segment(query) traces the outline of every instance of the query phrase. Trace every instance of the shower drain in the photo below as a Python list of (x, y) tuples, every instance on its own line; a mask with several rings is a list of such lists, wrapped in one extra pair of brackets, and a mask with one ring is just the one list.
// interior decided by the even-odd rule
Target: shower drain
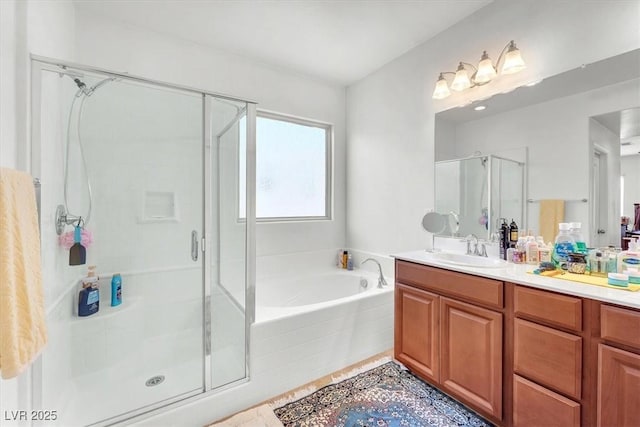
[(148, 387), (150, 387), (155, 386), (160, 384), (165, 380), (165, 376), (161, 375), (157, 375), (157, 376), (152, 377), (146, 381), (145, 385)]

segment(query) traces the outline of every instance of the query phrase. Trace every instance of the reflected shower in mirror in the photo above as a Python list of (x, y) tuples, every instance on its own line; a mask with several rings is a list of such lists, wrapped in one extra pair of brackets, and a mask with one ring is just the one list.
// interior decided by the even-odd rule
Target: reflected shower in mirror
[(524, 195), (524, 163), (492, 155), (441, 161), (435, 163), (435, 204), (437, 212), (448, 212), (449, 219), (446, 223), (441, 235), (455, 237), (473, 234), (481, 238), (490, 239), (492, 234), (497, 230), (497, 219), (502, 218), (514, 219), (518, 224), (522, 224)]

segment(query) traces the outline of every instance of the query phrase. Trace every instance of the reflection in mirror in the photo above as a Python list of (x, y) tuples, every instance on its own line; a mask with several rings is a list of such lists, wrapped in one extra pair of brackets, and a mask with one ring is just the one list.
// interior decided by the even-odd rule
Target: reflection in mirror
[(522, 218), (524, 194), (524, 163), (492, 155), (436, 162), (435, 169), (435, 201), (436, 211), (449, 213), (450, 220), (442, 231), (442, 235), (455, 237), (473, 234), (481, 238), (490, 239), (492, 234), (497, 230), (497, 219), (502, 218), (514, 219), (518, 224), (522, 224)]
[(441, 233), (445, 229), (446, 225), (446, 216), (436, 212), (431, 211), (424, 215), (422, 222), (422, 226), (424, 230), (430, 233), (432, 238), (431, 247), (431, 251), (435, 251), (434, 239), (434, 235)]
[[(526, 164), (524, 183), (524, 199), (533, 201), (525, 204), (521, 229), (532, 229), (535, 234), (540, 232), (540, 217), (544, 215), (540, 210), (541, 200), (561, 200), (564, 204), (564, 221), (580, 222), (589, 246), (621, 245), (620, 216), (629, 209), (620, 205), (631, 206), (640, 201), (640, 195), (634, 190), (630, 196), (621, 197), (621, 174), (624, 178), (624, 192), (640, 186), (640, 155), (621, 156), (621, 131), (603, 129), (601, 116), (614, 112), (620, 121), (624, 111), (640, 108), (640, 48), (620, 55), (590, 64), (547, 78), (534, 86), (521, 88), (461, 107), (441, 112), (436, 115), (435, 130), (435, 159), (437, 164), (443, 160), (462, 159), (477, 151), (515, 160)], [(455, 192), (460, 189), (448, 186), (435, 188), (437, 201), (442, 191)], [(472, 197), (480, 200), (481, 190), (476, 182)], [(476, 213), (468, 218), (477, 224), (483, 212)], [(464, 234), (465, 222), (461, 215), (459, 234)], [(640, 126), (637, 114), (628, 127)], [(475, 111), (479, 105), (485, 106), (483, 110)], [(633, 113), (625, 113), (625, 117), (634, 117)], [(545, 236), (545, 240), (551, 240), (554, 236)], [(489, 226), (495, 226), (495, 221), (490, 221)]]

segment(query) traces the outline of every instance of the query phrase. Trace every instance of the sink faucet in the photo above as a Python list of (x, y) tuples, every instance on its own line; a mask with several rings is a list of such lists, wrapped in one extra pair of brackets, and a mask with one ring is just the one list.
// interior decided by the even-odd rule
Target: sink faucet
[(383, 287), (388, 285), (383, 275), (382, 268), (379, 262), (376, 260), (372, 258), (366, 258), (361, 264), (361, 265), (368, 261), (371, 261), (377, 264), (379, 270), (378, 287), (379, 288), (383, 288)]
[[(468, 255), (479, 255), (478, 246), (478, 237), (474, 234), (468, 234), (465, 239), (467, 244), (467, 248), (466, 253)], [(474, 243), (474, 248), (472, 252), (471, 248), (471, 244), (472, 240)]]
[[(489, 257), (486, 250), (486, 246), (484, 242), (479, 242), (478, 237), (474, 234), (468, 234), (465, 239), (467, 244), (467, 248), (466, 255), (475, 255), (485, 257)], [(471, 248), (471, 243), (473, 240), (473, 251)], [(479, 246), (480, 243), (480, 248)]]

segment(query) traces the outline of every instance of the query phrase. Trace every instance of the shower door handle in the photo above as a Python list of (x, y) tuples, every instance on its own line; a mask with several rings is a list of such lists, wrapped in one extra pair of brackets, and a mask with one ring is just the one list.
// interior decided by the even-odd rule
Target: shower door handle
[(191, 257), (193, 261), (198, 261), (198, 235), (197, 231), (193, 230), (191, 234)]

